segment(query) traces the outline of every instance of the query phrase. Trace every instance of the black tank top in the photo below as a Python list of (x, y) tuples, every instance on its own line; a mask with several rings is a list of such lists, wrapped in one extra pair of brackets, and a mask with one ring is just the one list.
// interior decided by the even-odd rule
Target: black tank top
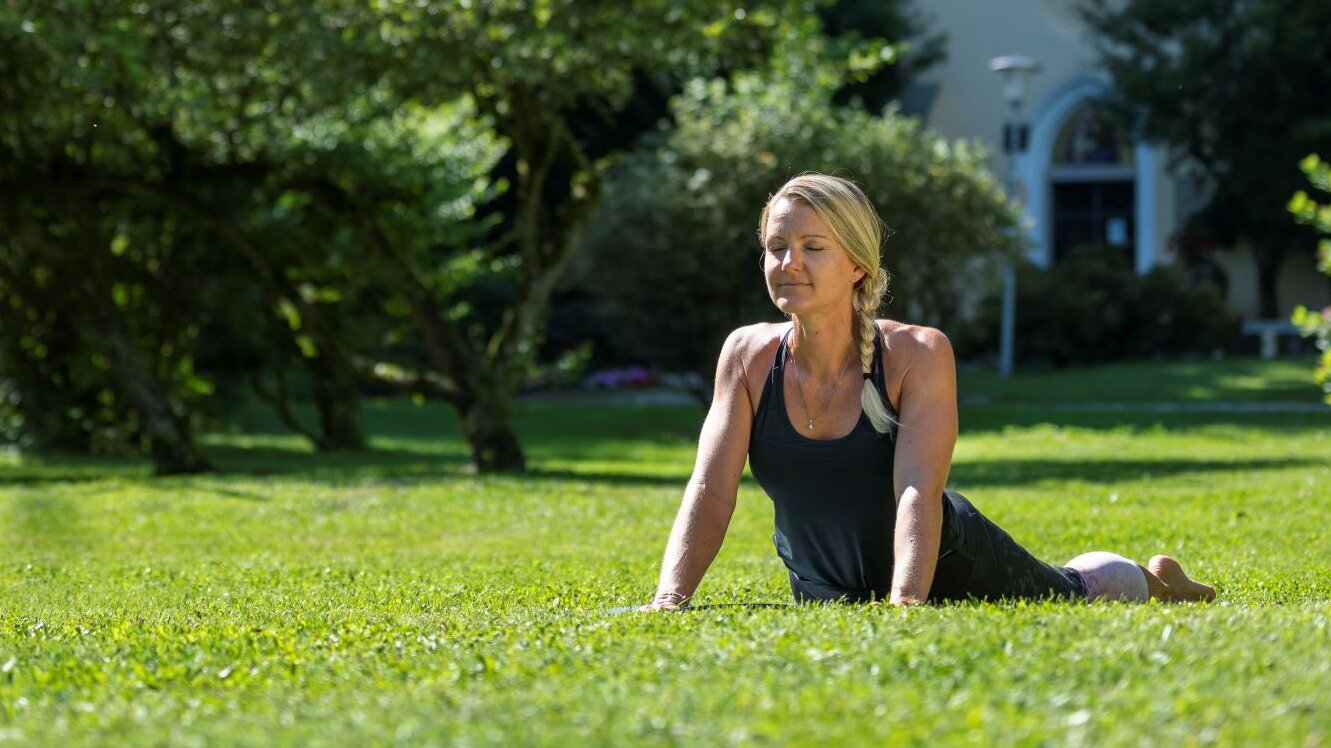
[[(850, 434), (834, 440), (813, 440), (802, 435), (789, 423), (783, 385), (789, 330), (779, 345), (756, 412), (750, 439), (749, 464), (754, 477), (773, 502), (775, 511), (774, 543), (778, 554), (791, 574), (796, 596), (820, 599), (851, 599), (886, 598), (890, 590), (894, 556), (895, 500), (893, 473), (896, 426), (886, 434), (878, 434), (863, 411)], [(895, 420), (897, 415), (886, 397), (880, 339), (875, 336), (871, 378)]]

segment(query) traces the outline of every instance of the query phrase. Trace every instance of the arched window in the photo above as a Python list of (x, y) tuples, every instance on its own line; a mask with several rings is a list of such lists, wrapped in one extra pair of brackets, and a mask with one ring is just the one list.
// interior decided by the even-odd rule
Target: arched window
[(1135, 211), (1136, 189), (1133, 145), (1109, 118), (1098, 103), (1090, 101), (1073, 110), (1059, 129), (1053, 145), (1049, 174), (1052, 197), (1052, 259), (1056, 263), (1078, 247), (1088, 245), (1104, 247), (1121, 256), (1126, 267), (1133, 267), (1136, 229)]
[(1130, 144), (1119, 128), (1110, 121), (1100, 105), (1092, 103), (1080, 107), (1063, 125), (1055, 142), (1052, 161), (1055, 165), (1113, 164), (1130, 166), (1133, 162), (1133, 152)]

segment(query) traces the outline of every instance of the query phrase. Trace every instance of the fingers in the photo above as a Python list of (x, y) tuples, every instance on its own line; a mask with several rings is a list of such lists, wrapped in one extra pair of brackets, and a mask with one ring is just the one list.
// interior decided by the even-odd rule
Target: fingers
[(651, 601), (639, 608), (639, 612), (673, 611), (682, 609), (689, 604), (690, 596), (675, 592), (664, 592), (656, 594)]
[(658, 592), (648, 604), (644, 606), (642, 610), (646, 612), (657, 610), (676, 610), (688, 604), (691, 596), (675, 591), (666, 591), (664, 592)]
[(678, 604), (666, 601), (668, 602), (653, 602), (642, 606), (637, 610), (641, 612), (677, 611), (682, 607)]

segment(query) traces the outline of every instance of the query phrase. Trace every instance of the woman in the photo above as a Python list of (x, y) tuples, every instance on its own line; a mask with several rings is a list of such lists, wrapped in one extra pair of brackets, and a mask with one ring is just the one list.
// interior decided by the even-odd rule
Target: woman
[(958, 428), (954, 361), (948, 340), (939, 330), (873, 318), (888, 284), (880, 265), (881, 221), (862, 191), (846, 179), (807, 173), (791, 180), (770, 198), (761, 215), (762, 267), (772, 301), (791, 321), (742, 327), (727, 338), (717, 367), (714, 401), (702, 429), (696, 465), (670, 536), (655, 597), (643, 610), (668, 610), (686, 605), (720, 547), (732, 513), (745, 460), (775, 505), (775, 546), (788, 570), (792, 592), (798, 601), (854, 601), (911, 605), (933, 600), (1036, 598), (1210, 600), (1215, 590), (1188, 578), (1174, 558), (1155, 555), (1145, 568), (1121, 556), (1102, 552), (1083, 554), (1059, 569), (1035, 559), (959, 494), (944, 490)]

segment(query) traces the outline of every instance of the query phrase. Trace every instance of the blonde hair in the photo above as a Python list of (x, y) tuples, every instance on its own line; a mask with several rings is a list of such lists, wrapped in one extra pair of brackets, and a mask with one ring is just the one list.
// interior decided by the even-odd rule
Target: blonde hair
[(864, 379), (861, 395), (861, 407), (878, 433), (887, 433), (896, 422), (870, 376), (873, 366), (874, 340), (877, 330), (874, 320), (887, 289), (889, 276), (881, 266), (881, 248), (885, 227), (872, 204), (857, 185), (847, 179), (816, 173), (805, 173), (791, 179), (769, 198), (761, 213), (759, 227), (760, 237), (765, 237), (766, 227), (772, 206), (782, 198), (809, 206), (828, 227), (835, 239), (855, 265), (866, 274), (857, 282), (852, 299), (852, 308), (856, 315), (861, 369)]

